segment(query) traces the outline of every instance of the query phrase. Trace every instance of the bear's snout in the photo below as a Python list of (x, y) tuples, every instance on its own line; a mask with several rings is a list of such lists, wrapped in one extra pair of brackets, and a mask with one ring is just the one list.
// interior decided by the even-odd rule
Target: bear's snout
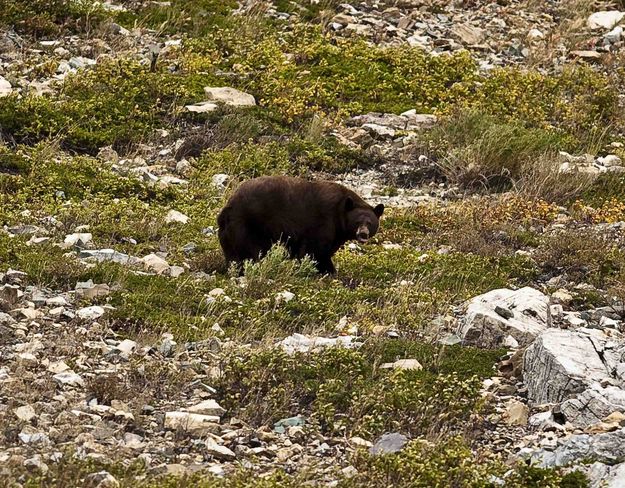
[(369, 229), (365, 226), (360, 226), (357, 231), (356, 236), (358, 241), (362, 243), (366, 242), (369, 238), (370, 236)]

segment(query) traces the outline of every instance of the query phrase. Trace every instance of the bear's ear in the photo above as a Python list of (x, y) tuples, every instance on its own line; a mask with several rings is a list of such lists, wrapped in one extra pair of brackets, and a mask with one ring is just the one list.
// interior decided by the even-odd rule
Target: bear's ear
[(354, 209), (356, 207), (352, 198), (348, 196), (345, 200), (345, 211), (348, 212)]
[(378, 218), (381, 217), (384, 211), (384, 207), (385, 208), (383, 204), (379, 204), (375, 207), (374, 208), (374, 212), (375, 214)]

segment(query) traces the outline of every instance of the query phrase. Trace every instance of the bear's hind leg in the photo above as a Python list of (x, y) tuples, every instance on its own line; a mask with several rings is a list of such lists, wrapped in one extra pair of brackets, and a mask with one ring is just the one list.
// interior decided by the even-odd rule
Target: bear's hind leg
[(320, 274), (325, 275), (332, 275), (336, 274), (336, 269), (332, 262), (331, 258), (322, 258), (316, 260), (316, 267)]

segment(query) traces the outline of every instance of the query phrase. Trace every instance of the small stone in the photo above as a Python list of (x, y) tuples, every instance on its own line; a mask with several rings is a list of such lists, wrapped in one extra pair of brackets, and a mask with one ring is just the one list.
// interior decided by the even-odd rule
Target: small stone
[(534, 40), (532, 41), (541, 40), (545, 38), (545, 36), (542, 31), (539, 30), (534, 28), (529, 31), (527, 36), (529, 40)]
[(136, 349), (138, 344), (134, 341), (127, 339), (125, 339), (117, 345), (115, 349), (119, 352), (124, 356), (127, 357), (131, 355)]
[(453, 32), (456, 36), (460, 38), (463, 43), (471, 45), (481, 44), (485, 39), (486, 33), (483, 29), (465, 24), (459, 24), (453, 28)]
[(41, 455), (38, 454), (33, 457), (25, 460), (24, 465), (29, 471), (34, 472), (45, 475), (49, 469), (46, 463), (42, 461)]
[(286, 432), (286, 428), (290, 427), (299, 426), (305, 426), (305, 421), (304, 417), (300, 416), (296, 416), (294, 417), (286, 418), (280, 420), (274, 424), (274, 432), (281, 434), (283, 434)]
[(83, 486), (86, 488), (117, 488), (121, 485), (116, 478), (106, 471), (102, 471), (90, 474), (86, 476), (84, 482)]
[[(602, 56), (599, 52), (591, 50), (575, 50), (570, 52), (570, 56), (574, 58), (579, 58), (590, 61), (596, 61), (600, 60)], [(580, 167), (579, 170), (584, 169)]]
[(529, 410), (528, 406), (521, 402), (517, 400), (510, 400), (506, 406), (506, 423), (510, 425), (514, 425), (525, 426), (528, 422)]
[(354, 446), (358, 448), (365, 448), (369, 449), (369, 448), (373, 447), (373, 443), (364, 439), (360, 437), (353, 437), (349, 439), (349, 443)]
[(601, 164), (606, 167), (614, 167), (620, 166), (624, 165), (620, 157), (616, 155), (610, 154), (603, 157), (601, 157), (597, 158), (597, 161)]

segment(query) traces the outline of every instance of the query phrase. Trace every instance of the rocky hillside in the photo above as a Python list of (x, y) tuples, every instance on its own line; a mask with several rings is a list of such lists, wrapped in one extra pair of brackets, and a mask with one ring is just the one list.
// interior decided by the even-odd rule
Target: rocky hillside
[[(335, 0), (113, 0), (0, 0), (0, 485), (9, 487), (274, 488), (307, 486), (360, 487), (622, 487), (625, 482), (625, 5), (622, 0), (371, 0), (340, 3)], [(320, 278), (309, 260), (289, 261), (279, 246), (239, 277), (225, 265), (216, 235), (216, 214), (241, 180), (272, 173), (339, 181), (386, 210), (374, 242), (348, 245), (336, 255), (337, 276)]]

